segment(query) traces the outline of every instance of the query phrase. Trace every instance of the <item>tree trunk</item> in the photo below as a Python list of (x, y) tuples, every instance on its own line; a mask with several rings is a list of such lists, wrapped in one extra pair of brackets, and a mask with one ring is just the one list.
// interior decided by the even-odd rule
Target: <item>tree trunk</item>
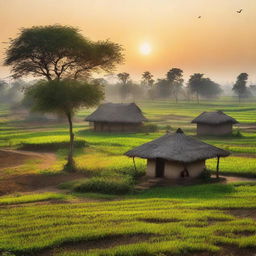
[(75, 169), (75, 163), (73, 158), (74, 148), (74, 137), (73, 128), (72, 117), (70, 113), (68, 113), (67, 116), (69, 125), (69, 129), (70, 141), (69, 152), (67, 160), (67, 163), (65, 167), (66, 167), (65, 169), (69, 171), (74, 171)]

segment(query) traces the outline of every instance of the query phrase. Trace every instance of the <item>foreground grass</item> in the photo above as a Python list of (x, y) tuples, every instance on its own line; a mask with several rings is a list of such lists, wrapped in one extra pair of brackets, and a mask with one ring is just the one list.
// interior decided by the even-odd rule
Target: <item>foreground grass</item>
[[(256, 223), (249, 218), (238, 219), (226, 212), (227, 209), (243, 209), (256, 208), (256, 183), (242, 184), (225, 185), (217, 184), (170, 188), (155, 188), (133, 196), (125, 200), (105, 202), (38, 205), (27, 205), (22, 207), (0, 208), (0, 251), (10, 251), (17, 255), (28, 255), (46, 248), (55, 247), (60, 247), (61, 250), (50, 252), (56, 255), (132, 255), (155, 255), (159, 253), (181, 253), (197, 251), (207, 251), (214, 252), (220, 250), (222, 245), (230, 245), (245, 248), (256, 246)], [(85, 251), (65, 248), (65, 243), (71, 242), (75, 247), (77, 242), (84, 241), (104, 241), (102, 247), (109, 239), (119, 238), (120, 245), (112, 248), (96, 249)], [(124, 238), (137, 237), (137, 242), (127, 245)]]

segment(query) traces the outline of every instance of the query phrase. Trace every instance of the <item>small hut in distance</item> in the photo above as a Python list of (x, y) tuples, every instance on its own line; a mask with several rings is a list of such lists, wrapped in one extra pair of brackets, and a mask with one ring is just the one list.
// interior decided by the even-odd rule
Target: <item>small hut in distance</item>
[(191, 122), (197, 124), (197, 135), (213, 135), (215, 136), (228, 135), (232, 134), (233, 128), (233, 124), (237, 124), (239, 122), (238, 121), (230, 116), (227, 115), (221, 111), (216, 111), (212, 112), (204, 112), (202, 113)]
[(134, 103), (122, 104), (124, 103), (106, 103), (99, 106), (96, 111), (95, 111), (84, 120), (93, 123), (94, 131), (105, 132), (138, 132), (143, 125), (143, 122), (148, 120), (144, 116), (140, 108)]
[(225, 157), (231, 154), (227, 151), (205, 143), (185, 135), (181, 129), (178, 129), (174, 135), (169, 133), (159, 138), (135, 148), (125, 153), (126, 156), (133, 157), (137, 157), (147, 159), (147, 165), (146, 174), (150, 177), (165, 177), (171, 179), (176, 179), (188, 177), (192, 178), (196, 178), (204, 171), (206, 159), (217, 158), (217, 165), (216, 169), (217, 177), (219, 177), (219, 161), (220, 157)]

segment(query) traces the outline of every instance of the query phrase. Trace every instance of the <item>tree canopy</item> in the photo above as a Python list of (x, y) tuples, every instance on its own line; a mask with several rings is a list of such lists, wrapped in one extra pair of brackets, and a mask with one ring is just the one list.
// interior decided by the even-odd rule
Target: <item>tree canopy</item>
[(11, 66), (11, 70), (14, 78), (19, 78), (25, 76), (31, 75), (35, 77), (44, 77), (48, 80), (60, 80), (65, 78), (76, 79), (87, 77), (92, 71), (96, 72), (100, 70), (109, 71), (113, 70), (116, 64), (121, 63), (123, 60), (122, 47), (118, 44), (108, 41), (98, 41), (94, 42), (84, 37), (77, 28), (68, 26), (54, 25), (49, 26), (34, 26), (31, 28), (23, 28), (15, 39), (11, 39), (9, 47), (6, 52), (5, 65)]

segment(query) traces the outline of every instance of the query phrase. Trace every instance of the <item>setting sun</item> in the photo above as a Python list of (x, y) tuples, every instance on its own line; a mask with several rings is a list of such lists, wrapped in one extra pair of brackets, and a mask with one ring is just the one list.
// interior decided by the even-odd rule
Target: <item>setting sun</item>
[(141, 54), (145, 55), (149, 55), (151, 53), (152, 49), (150, 44), (148, 43), (145, 43), (141, 44), (139, 49)]

